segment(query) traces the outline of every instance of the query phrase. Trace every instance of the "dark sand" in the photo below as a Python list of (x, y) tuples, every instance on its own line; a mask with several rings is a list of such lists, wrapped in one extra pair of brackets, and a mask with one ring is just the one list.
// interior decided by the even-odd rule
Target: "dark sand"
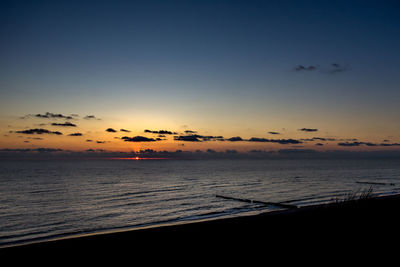
[(220, 260), (226, 257), (231, 261), (237, 257), (267, 258), (277, 256), (290, 258), (297, 254), (308, 255), (313, 258), (320, 253), (329, 254), (333, 260), (344, 255), (359, 255), (364, 258), (381, 253), (390, 257), (392, 252), (397, 249), (400, 235), (400, 195), (395, 195), (345, 203), (321, 205), (256, 215), (212, 220), (126, 231), (99, 234), (24, 245), (1, 249), (0, 254), (6, 255), (11, 253), (21, 255), (32, 253), (36, 255), (61, 255), (67, 258), (74, 255), (88, 255), (92, 252), (98, 255), (127, 255), (136, 259), (145, 258), (151, 261), (167, 257), (171, 259), (176, 258), (189, 257), (193, 260), (217, 255)]

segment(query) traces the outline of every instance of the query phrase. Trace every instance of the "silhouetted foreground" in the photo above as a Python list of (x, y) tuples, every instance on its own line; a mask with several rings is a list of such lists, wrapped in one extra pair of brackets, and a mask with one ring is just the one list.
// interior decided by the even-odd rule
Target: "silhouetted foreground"
[(141, 257), (150, 251), (155, 258), (165, 254), (170, 257), (187, 255), (204, 257), (211, 254), (230, 257), (241, 255), (265, 256), (277, 251), (282, 254), (289, 255), (294, 252), (305, 253), (314, 253), (318, 251), (330, 251), (334, 254), (359, 252), (374, 251), (389, 249), (394, 246), (392, 241), (398, 242), (400, 230), (400, 195), (382, 197), (327, 205), (322, 205), (256, 215), (181, 224), (102, 234), (92, 235), (24, 245), (0, 250), (1, 254), (15, 253), (23, 255), (27, 252), (32, 252), (36, 255), (49, 255), (62, 254), (66, 256), (95, 251), (99, 256), (103, 253), (128, 253), (133, 257)]

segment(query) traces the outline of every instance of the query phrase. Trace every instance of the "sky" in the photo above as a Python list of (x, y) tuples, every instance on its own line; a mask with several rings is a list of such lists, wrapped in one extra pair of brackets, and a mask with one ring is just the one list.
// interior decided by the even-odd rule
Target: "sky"
[(0, 151), (37, 151), (43, 148), (73, 151), (136, 151), (146, 149), (174, 151), (178, 150), (191, 151), (211, 149), (217, 151), (235, 150), (240, 151), (289, 149), (338, 150), (400, 150), (400, 50), (400, 1), (206, 1), (16, 1), (1, 1), (0, 21)]

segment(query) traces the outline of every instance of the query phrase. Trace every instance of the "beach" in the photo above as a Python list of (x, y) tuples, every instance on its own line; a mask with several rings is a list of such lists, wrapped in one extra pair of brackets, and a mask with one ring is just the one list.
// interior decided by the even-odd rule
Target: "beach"
[(1, 254), (17, 253), (21, 255), (32, 252), (36, 255), (49, 255), (53, 254), (72, 255), (94, 251), (101, 254), (103, 252), (108, 255), (128, 253), (136, 257), (142, 257), (150, 252), (154, 255), (169, 255), (174, 258), (183, 255), (202, 256), (217, 255), (221, 256), (228, 252), (230, 257), (235, 256), (251, 255), (259, 257), (273, 252), (278, 252), (284, 254), (331, 251), (342, 255), (348, 253), (365, 253), (370, 250), (374, 253), (382, 252), (395, 247), (390, 241), (398, 240), (399, 234), (399, 220), (400, 195), (391, 195), (344, 202), (339, 201), (331, 204), (317, 205), (293, 209), (264, 213), (256, 215), (215, 219), (168, 225), (146, 227), (138, 229), (87, 235), (15, 246), (1, 249)]

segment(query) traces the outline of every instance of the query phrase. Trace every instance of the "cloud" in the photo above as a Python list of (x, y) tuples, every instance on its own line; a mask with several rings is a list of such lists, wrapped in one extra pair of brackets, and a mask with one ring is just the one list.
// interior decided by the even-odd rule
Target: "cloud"
[(367, 142), (362, 142), (363, 145), (370, 146), (378, 146), (378, 144)]
[(269, 140), (272, 142), (282, 144), (300, 144), (304, 142), (298, 140), (292, 139), (271, 139), (273, 140)]
[(69, 119), (73, 119), (73, 117), (72, 116), (68, 116), (60, 114), (50, 113), (51, 112), (47, 112), (44, 114), (38, 114), (34, 115), (35, 117), (40, 118), (58, 118)]
[(363, 144), (362, 142), (350, 142), (352, 143), (348, 142), (341, 142), (336, 145), (340, 146), (344, 146), (348, 147), (359, 146)]
[(187, 134), (193, 134), (197, 133), (197, 131), (189, 130), (187, 130), (183, 131)]
[(250, 142), (270, 142), (270, 140), (265, 138), (257, 138), (253, 137), (248, 140)]
[(315, 129), (312, 128), (302, 128), (300, 129), (299, 130), (299, 131), (308, 132), (316, 132), (319, 130), (314, 128)]
[[(340, 141), (335, 139), (336, 138), (326, 138), (318, 137), (315, 137), (311, 138), (299, 139), (302, 141), (311, 141), (309, 142), (316, 141)], [(351, 140), (354, 141), (356, 140)]]
[(16, 131), (16, 133), (27, 134), (49, 134), (62, 135), (62, 133), (57, 131), (48, 131), (50, 130), (39, 128), (41, 129), (35, 128), (37, 129), (32, 129), (20, 131)]
[(316, 71), (317, 69), (321, 71), (318, 72), (332, 74), (343, 72), (348, 70), (350, 68), (346, 65), (344, 65), (336, 63), (332, 63), (327, 67), (323, 67), (312, 65), (309, 66), (299, 65), (293, 68), (297, 72), (305, 72)]
[(400, 146), (400, 143), (381, 143), (380, 146), (386, 146), (384, 147), (389, 146)]
[(184, 136), (174, 136), (174, 140), (177, 141), (194, 142), (201, 142), (201, 141), (197, 135), (188, 135)]
[(280, 135), (280, 133), (278, 132), (271, 131), (267, 133), (270, 133), (268, 134), (276, 135)]
[(337, 144), (339, 145), (337, 146), (342, 146), (351, 147), (364, 145), (369, 146), (378, 146), (378, 145), (373, 143), (367, 142), (341, 142)]
[(318, 68), (315, 66), (313, 66), (311, 65), (307, 67), (302, 65), (299, 65), (293, 69), (296, 71), (314, 71)]
[(212, 141), (225, 141), (224, 137), (222, 136), (206, 136), (194, 134), (190, 134), (192, 135), (188, 135), (174, 136), (174, 140), (177, 141), (184, 141), (193, 142)]
[(50, 125), (55, 126), (70, 127), (75, 127), (78, 125), (68, 122), (64, 122), (66, 123), (53, 123)]
[(91, 148), (84, 151), (89, 152), (98, 152), (102, 153), (103, 152), (107, 152), (107, 150), (103, 149), (91, 149)]
[(329, 73), (333, 74), (343, 72), (347, 70), (348, 70), (348, 66), (344, 66), (337, 63), (332, 63), (330, 67), (331, 67)]
[(322, 141), (336, 141), (336, 139), (334, 138), (328, 138), (316, 137), (311, 138), (313, 139), (313, 141), (317, 140)]
[(128, 132), (128, 133), (132, 131), (130, 131), (125, 129), (120, 129), (121, 132)]
[(96, 143), (101, 144), (103, 144), (107, 142), (108, 141), (96, 141)]
[(251, 142), (261, 142), (268, 143), (289, 144), (301, 144), (302, 142), (303, 141), (292, 139), (273, 139), (261, 138), (253, 137), (247, 140), (242, 138), (238, 136), (225, 139), (224, 138), (223, 136), (206, 136), (194, 134), (190, 135), (188, 135), (174, 136), (174, 140), (177, 141), (195, 142), (212, 141), (219, 141), (240, 142), (244, 142), (242, 141)]
[(93, 142), (93, 140), (89, 139), (87, 139), (86, 142)]
[(381, 143), (380, 146), (400, 146), (400, 144), (398, 143), (390, 143), (392, 144), (386, 143)]
[(378, 144), (369, 142), (341, 142), (336, 145), (340, 146), (351, 147), (359, 146), (363, 145), (373, 147), (380, 146), (385, 147), (396, 146), (400, 146), (400, 144), (398, 143), (382, 143)]
[(303, 141), (292, 139), (275, 139), (257, 138), (253, 137), (248, 140), (250, 142), (267, 142), (271, 143), (286, 144), (301, 144), (302, 142)]
[(235, 142), (240, 141), (244, 141), (241, 137), (237, 136), (238, 137), (232, 137), (225, 140), (227, 141)]
[(101, 119), (97, 118), (93, 115), (87, 115), (83, 118), (86, 120), (99, 120)]
[(126, 142), (152, 142), (157, 141), (156, 139), (144, 137), (143, 136), (139, 136), (131, 137), (125, 136), (120, 139), (124, 140)]
[(15, 149), (3, 148), (5, 149), (0, 149), (0, 152), (39, 152), (43, 153), (48, 152), (56, 152), (63, 151), (63, 149), (45, 148), (26, 149)]
[(147, 130), (144, 130), (145, 133), (149, 133), (158, 134), (169, 135), (176, 134), (178, 133), (166, 130), (162, 130), (156, 131), (145, 129)]
[(224, 137), (222, 136), (207, 136), (197, 135), (198, 137), (199, 138), (203, 140), (204, 141), (225, 141)]
[(73, 117), (71, 116), (60, 114), (53, 113), (49, 112), (47, 112), (43, 114), (29, 114), (19, 118), (24, 119), (26, 119), (34, 117), (35, 118), (53, 119), (73, 119)]
[(113, 133), (118, 132), (112, 128), (108, 128), (104, 131)]
[(73, 133), (71, 134), (67, 135), (69, 136), (81, 136), (84, 134), (80, 133)]

